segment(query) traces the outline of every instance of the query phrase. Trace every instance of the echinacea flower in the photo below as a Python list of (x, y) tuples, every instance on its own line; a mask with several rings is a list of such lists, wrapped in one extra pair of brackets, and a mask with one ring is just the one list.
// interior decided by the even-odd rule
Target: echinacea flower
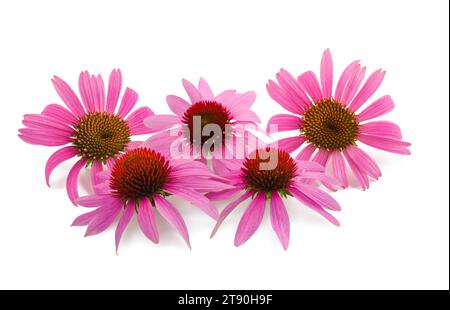
[(25, 114), (23, 122), (26, 128), (19, 129), (19, 137), (27, 143), (48, 146), (62, 146), (68, 144), (51, 155), (47, 162), (45, 169), (46, 182), (48, 186), (51, 173), (61, 163), (73, 157), (80, 157), (69, 172), (66, 183), (67, 193), (72, 202), (78, 197), (78, 175), (83, 167), (91, 166), (91, 173), (93, 184), (96, 184), (96, 174), (103, 169), (103, 164), (111, 165), (115, 158), (121, 154), (128, 146), (132, 145), (131, 136), (149, 133), (149, 129), (144, 126), (143, 120), (154, 114), (149, 107), (140, 107), (130, 114), (138, 99), (138, 94), (130, 88), (126, 88), (117, 112), (116, 109), (122, 86), (121, 70), (113, 70), (110, 74), (106, 99), (103, 79), (100, 75), (92, 76), (86, 71), (81, 73), (79, 77), (79, 91), (81, 95), (81, 102), (69, 85), (57, 76), (52, 79), (56, 91), (69, 110), (58, 104), (48, 104), (41, 114)]
[(348, 186), (347, 167), (344, 158), (347, 162), (361, 188), (365, 191), (369, 186), (369, 177), (377, 179), (381, 176), (381, 172), (375, 161), (358, 146), (357, 142), (361, 142), (370, 146), (390, 152), (401, 154), (411, 154), (408, 149), (410, 143), (402, 141), (402, 135), (399, 126), (392, 122), (386, 121), (368, 121), (387, 113), (394, 109), (394, 103), (390, 96), (382, 96), (361, 111), (359, 110), (375, 92), (383, 81), (385, 72), (380, 69), (371, 74), (362, 86), (366, 69), (361, 67), (358, 61), (351, 63), (343, 72), (336, 86), (334, 94), (332, 93), (333, 83), (333, 64), (330, 52), (328, 48), (323, 54), (320, 73), (320, 84), (315, 74), (310, 71), (303, 73), (296, 79), (288, 72), (282, 69), (276, 76), (278, 84), (270, 79), (267, 85), (267, 90), (270, 96), (284, 108), (297, 115), (281, 114), (273, 116), (269, 121), (267, 131), (274, 125), (278, 125), (278, 131), (297, 130), (296, 136), (279, 140), (277, 145), (291, 153), (305, 144), (296, 158), (302, 160), (312, 160), (325, 166), (331, 161), (332, 175), (339, 180), (344, 188)]
[[(251, 91), (241, 94), (233, 90), (226, 90), (215, 96), (206, 81), (201, 77), (198, 88), (188, 81), (183, 79), (182, 83), (188, 95), (190, 103), (176, 95), (169, 95), (166, 99), (169, 107), (175, 115), (155, 115), (146, 119), (145, 123), (152, 132), (161, 132), (152, 136), (146, 141), (147, 145), (166, 154), (174, 142), (187, 147), (189, 154), (200, 153), (198, 158), (204, 162), (206, 157), (202, 150), (206, 142), (213, 140), (221, 147), (220, 151), (214, 149), (215, 144), (207, 145), (208, 156), (211, 156), (212, 168), (217, 173), (227, 172), (230, 168), (224, 158), (231, 159), (245, 155), (245, 142), (251, 134), (247, 129), (249, 124), (254, 125), (255, 129), (260, 121), (259, 117), (250, 109), (256, 98), (255, 92)], [(207, 135), (200, 135), (207, 125), (218, 125), (220, 133)], [(195, 132), (195, 119), (199, 120), (198, 128), (199, 136)], [(178, 135), (171, 134), (178, 131)]]
[(211, 235), (213, 237), (224, 220), (233, 210), (246, 200), (252, 199), (240, 221), (235, 235), (234, 244), (239, 247), (253, 235), (260, 225), (264, 214), (267, 201), (270, 201), (270, 218), (272, 226), (284, 249), (288, 248), (290, 233), (290, 224), (288, 214), (282, 199), (288, 196), (292, 196), (306, 206), (317, 212), (338, 227), (340, 222), (325, 210), (340, 211), (340, 206), (330, 195), (315, 187), (304, 182), (308, 179), (320, 180), (332, 184), (336, 182), (324, 173), (324, 167), (314, 162), (295, 160), (284, 150), (268, 147), (257, 150), (244, 160), (240, 170), (232, 171), (229, 175), (230, 183), (234, 188), (214, 193), (206, 194), (211, 201), (224, 200), (234, 196), (233, 201), (226, 206), (220, 214), (216, 225)]
[(188, 231), (183, 219), (177, 210), (168, 199), (172, 195), (186, 200), (198, 207), (214, 219), (218, 218), (218, 212), (209, 200), (201, 193), (223, 190), (229, 186), (220, 181), (219, 177), (213, 175), (203, 163), (185, 160), (173, 161), (157, 152), (151, 149), (139, 146), (122, 154), (110, 169), (98, 173), (99, 182), (96, 186), (97, 194), (81, 197), (76, 200), (77, 204), (84, 207), (99, 207), (92, 211), (84, 214), (74, 219), (73, 226), (83, 226), (87, 225), (86, 236), (94, 235), (100, 233), (106, 229), (114, 222), (116, 218), (120, 217), (115, 234), (116, 252), (122, 235), (134, 213), (136, 213), (139, 226), (146, 237), (155, 243), (159, 243), (159, 236), (154, 215), (155, 210), (177, 230), (190, 247)]

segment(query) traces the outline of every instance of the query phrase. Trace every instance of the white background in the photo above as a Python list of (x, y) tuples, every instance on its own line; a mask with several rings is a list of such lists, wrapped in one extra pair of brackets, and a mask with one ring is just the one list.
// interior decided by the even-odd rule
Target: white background
[[(449, 96), (448, 1), (441, 1), (157, 1), (42, 1), (1, 1), (0, 6), (0, 71), (1, 137), (0, 288), (27, 288), (226, 289), (449, 289), (448, 128)], [(234, 233), (243, 207), (230, 217), (213, 240), (208, 239), (214, 222), (199, 211), (180, 201), (178, 206), (189, 227), (193, 250), (189, 251), (178, 234), (159, 218), (161, 242), (158, 246), (145, 239), (135, 222), (126, 230), (118, 257), (114, 251), (114, 230), (110, 229), (98, 236), (83, 238), (84, 228), (70, 227), (71, 221), (85, 210), (71, 206), (65, 192), (65, 176), (73, 162), (60, 166), (53, 175), (51, 188), (45, 187), (44, 163), (55, 148), (26, 145), (16, 136), (23, 114), (40, 112), (48, 103), (61, 102), (49, 80), (55, 73), (76, 87), (79, 71), (86, 69), (106, 77), (114, 66), (122, 69), (124, 83), (140, 93), (139, 105), (149, 105), (156, 113), (169, 113), (164, 96), (174, 94), (186, 97), (180, 81), (184, 77), (196, 82), (203, 75), (216, 93), (228, 87), (242, 91), (254, 90), (259, 94), (254, 108), (265, 124), (272, 114), (286, 112), (268, 97), (264, 85), (282, 66), (296, 75), (311, 69), (318, 72), (322, 50), (331, 48), (337, 76), (350, 61), (358, 59), (372, 71), (380, 67), (386, 68), (387, 76), (376, 96), (390, 94), (396, 102), (396, 110), (385, 118), (401, 124), (405, 140), (412, 142), (412, 156), (401, 156), (364, 147), (379, 163), (384, 175), (365, 192), (355, 187), (334, 194), (344, 209), (337, 215), (343, 226), (334, 227), (308, 209), (292, 201), (287, 204), (291, 222), (291, 243), (288, 251), (283, 251), (266, 217), (258, 231), (250, 241), (238, 249), (233, 246)]]

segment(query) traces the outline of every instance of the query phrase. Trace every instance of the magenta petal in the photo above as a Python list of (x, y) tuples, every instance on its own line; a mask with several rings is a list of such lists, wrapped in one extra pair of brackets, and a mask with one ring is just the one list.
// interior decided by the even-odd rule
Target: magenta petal
[(294, 186), (298, 189), (305, 195), (315, 202), (316, 203), (323, 208), (335, 211), (340, 211), (341, 209), (340, 205), (338, 203), (334, 198), (327, 193), (319, 189), (309, 185), (301, 183), (298, 183)]
[(357, 117), (359, 122), (363, 122), (363, 121), (375, 118), (385, 114), (393, 110), (395, 106), (394, 102), (390, 96), (386, 95), (376, 100), (362, 111)]
[(98, 177), (98, 173), (102, 171), (103, 171), (103, 165), (101, 161), (100, 161), (97, 160), (92, 163), (90, 174), (91, 174), (91, 184), (94, 189), (94, 193), (95, 191), (95, 186), (99, 184), (102, 180)]
[(122, 78), (120, 69), (116, 69), (111, 72), (111, 73), (109, 77), (108, 86), (108, 90), (106, 102), (106, 111), (111, 114), (114, 114), (120, 93), (122, 85)]
[(274, 191), (271, 198), (270, 205), (270, 217), (272, 226), (280, 241), (284, 249), (287, 250), (289, 244), (290, 230), (290, 226), (289, 217), (286, 208), (281, 199), (278, 193)]
[[(268, 122), (266, 130), (267, 133), (272, 133), (286, 131), (295, 130), (299, 130), (302, 124), (302, 120), (298, 117), (293, 115), (285, 114), (279, 114), (272, 116)], [(274, 127), (274, 131), (270, 131), (271, 126)]]
[(362, 67), (358, 64), (353, 68), (353, 72), (351, 72), (351, 75), (348, 82), (342, 95), (341, 101), (340, 102), (345, 106), (349, 104), (354, 97), (364, 79), (365, 74), (366, 70), (366, 67), (360, 68)]
[(150, 108), (146, 107), (142, 107), (137, 109), (133, 112), (127, 117), (127, 121), (130, 131), (131, 134), (134, 135), (146, 134), (152, 132), (145, 126), (144, 121), (145, 119), (154, 115), (154, 113)]
[(306, 139), (302, 136), (294, 136), (296, 137), (292, 137), (281, 139), (275, 142), (277, 144), (279, 149), (282, 149), (289, 153), (291, 153), (298, 149), (304, 142), (305, 140)]
[(208, 84), (204, 78), (200, 78), (199, 82), (198, 89), (201, 95), (204, 100), (213, 100), (214, 98), (214, 96)]
[(123, 212), (122, 216), (119, 221), (115, 231), (115, 237), (116, 253), (118, 253), (118, 249), (121, 238), (133, 215), (135, 210), (135, 202), (133, 201), (129, 201), (126, 205)]
[(190, 82), (185, 79), (183, 79), (182, 82), (183, 86), (185, 89), (189, 97), (192, 104), (196, 103), (203, 100), (203, 98), (201, 94), (195, 86)]
[(63, 124), (67, 125), (68, 126), (72, 126), (77, 123), (77, 120), (75, 116), (69, 111), (65, 108), (57, 104), (50, 104), (46, 106), (42, 112), (42, 114), (53, 118), (58, 120)]
[(209, 200), (209, 199), (202, 195), (188, 188), (179, 186), (181, 187), (166, 184), (164, 187), (164, 190), (174, 195), (185, 199), (201, 209), (207, 214), (213, 218), (213, 219), (217, 219), (219, 214), (217, 210)]
[(178, 116), (172, 115), (165, 115), (161, 114), (159, 115), (154, 115), (149, 117), (144, 120), (144, 124), (150, 131), (151, 132), (157, 132), (168, 129), (176, 125), (180, 124), (180, 119)]
[(88, 225), (99, 212), (101, 208), (98, 208), (94, 210), (83, 214), (79, 216), (72, 222), (71, 226), (84, 226)]
[(352, 112), (357, 111), (375, 92), (381, 84), (385, 76), (385, 72), (380, 69), (371, 74), (364, 85), (363, 85), (361, 89), (350, 104), (348, 109)]
[(85, 159), (81, 159), (77, 162), (76, 162), (69, 172), (66, 182), (66, 188), (69, 198), (75, 206), (75, 200), (79, 197), (78, 194), (78, 176), (81, 170), (86, 164), (86, 160)]
[(71, 138), (65, 138), (61, 137), (51, 136), (41, 134), (37, 133), (39, 134), (20, 134), (18, 135), (24, 142), (35, 145), (52, 146), (59, 146), (67, 144), (67, 143), (71, 142)]
[(113, 201), (117, 199), (113, 197), (113, 196), (108, 193), (109, 194), (101, 194), (89, 195), (77, 198), (75, 201), (77, 205), (90, 208), (91, 207), (95, 207), (104, 206), (110, 204), (112, 200)]
[(358, 132), (361, 134), (373, 135), (392, 139), (397, 140), (401, 140), (402, 136), (400, 127), (396, 124), (392, 122), (388, 121), (373, 121), (360, 125)]
[(123, 202), (117, 199), (111, 201), (111, 204), (106, 205), (100, 208), (99, 211), (89, 223), (85, 235), (85, 237), (101, 233), (109, 227), (115, 220), (119, 214), (122, 209)]
[(176, 115), (181, 116), (184, 114), (187, 109), (191, 106), (188, 102), (181, 98), (177, 96), (173, 95), (168, 95), (166, 98), (167, 103), (169, 107)]
[(308, 144), (307, 146), (302, 149), (296, 157), (295, 159), (298, 160), (306, 161), (310, 160), (311, 156), (312, 156), (316, 149), (313, 144)]
[(252, 201), (248, 207), (245, 211), (239, 223), (235, 236), (234, 242), (235, 246), (239, 246), (246, 242), (256, 231), (260, 224), (263, 218), (265, 207), (266, 200), (265, 193), (259, 193)]
[(137, 216), (139, 226), (141, 230), (148, 239), (155, 243), (159, 243), (159, 237), (155, 219), (154, 217), (153, 208), (148, 198), (143, 198), (140, 202), (138, 209), (138, 218)]
[(137, 102), (139, 97), (137, 93), (133, 90), (132, 89), (127, 87), (122, 98), (117, 114), (123, 118), (125, 118), (127, 115), (133, 108)]
[(381, 172), (377, 164), (376, 163), (369, 155), (359, 148), (354, 146), (350, 146), (345, 149), (346, 155), (350, 156), (354, 162), (354, 163), (358, 165), (358, 167), (368, 175), (373, 178), (377, 179), (381, 176)]
[(45, 171), (45, 176), (47, 185), (50, 186), (49, 180), (52, 172), (58, 165), (67, 160), (77, 155), (77, 151), (75, 147), (71, 146), (69, 146), (58, 150), (50, 156), (46, 164)]
[(346, 86), (353, 73), (355, 70), (359, 70), (359, 61), (356, 61), (347, 66), (341, 75), (337, 84), (334, 96), (337, 102), (342, 102), (341, 100)]
[(363, 190), (365, 190), (369, 188), (369, 180), (367, 176), (360, 168), (344, 150), (344, 155), (358, 183)]
[(311, 102), (306, 93), (305, 93), (297, 79), (294, 78), (287, 70), (281, 69), (279, 73), (276, 74), (277, 81), (284, 92), (286, 97), (290, 99), (290, 101), (296, 105), (300, 106), (301, 110), (306, 110), (311, 104)]
[(85, 71), (80, 73), (79, 80), (79, 91), (83, 102), (87, 112), (96, 112), (95, 109), (95, 104), (94, 99), (95, 93), (93, 92), (97, 91), (93, 88), (91, 88), (90, 75), (88, 72), (89, 71)]
[(317, 102), (324, 98), (323, 97), (319, 83), (317, 78), (314, 72), (310, 71), (308, 71), (298, 76), (298, 80), (301, 86), (308, 94), (312, 99), (315, 102)]
[(81, 103), (76, 95), (70, 86), (64, 81), (55, 75), (52, 81), (56, 91), (63, 101), (67, 106), (74, 114), (80, 118), (84, 116), (85, 112)]
[(347, 175), (347, 168), (343, 158), (340, 152), (339, 151), (335, 151), (333, 152), (332, 152), (330, 157), (333, 177), (334, 177), (339, 180), (343, 188), (347, 188), (349, 184), (349, 183)]
[(212, 192), (205, 195), (209, 200), (213, 201), (217, 201), (226, 200), (233, 197), (233, 196), (242, 191), (242, 189), (240, 188), (234, 188), (232, 189), (227, 189), (222, 191), (216, 192)]
[(286, 94), (285, 90), (284, 90), (272, 80), (268, 80), (270, 81), (266, 84), (266, 89), (271, 98), (277, 102), (284, 108), (289, 111), (296, 114), (302, 114), (304, 110), (304, 109), (300, 103), (295, 101)]
[(362, 134), (358, 134), (358, 140), (370, 146), (383, 150), (391, 152), (405, 155), (409, 155), (410, 151), (406, 148), (412, 144), (399, 140), (393, 139), (377, 136)]
[(332, 97), (333, 75), (333, 63), (331, 54), (329, 50), (330, 49), (326, 49), (323, 54), (321, 64), (321, 70), (320, 74), (322, 90), (323, 97), (328, 98)]
[(325, 171), (325, 167), (318, 163), (310, 161), (296, 160), (297, 165), (300, 170), (305, 170), (311, 172), (323, 172)]
[(184, 221), (182, 217), (176, 208), (168, 201), (164, 198), (156, 194), (154, 197), (156, 208), (161, 215), (163, 217), (178, 231), (183, 238), (187, 244), (190, 249), (191, 247), (189, 237), (188, 230)]

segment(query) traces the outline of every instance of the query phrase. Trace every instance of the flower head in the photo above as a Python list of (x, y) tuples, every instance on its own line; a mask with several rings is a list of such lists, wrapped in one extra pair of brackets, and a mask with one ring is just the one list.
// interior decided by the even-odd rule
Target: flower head
[(348, 187), (347, 167), (346, 160), (362, 189), (367, 189), (369, 185), (369, 178), (379, 179), (381, 172), (376, 163), (370, 156), (359, 147), (358, 143), (361, 142), (373, 147), (398, 154), (411, 154), (407, 147), (411, 144), (403, 141), (399, 126), (394, 123), (386, 121), (368, 121), (390, 112), (395, 106), (390, 96), (380, 97), (360, 112), (360, 109), (376, 91), (381, 84), (385, 75), (384, 71), (378, 70), (371, 74), (362, 86), (366, 69), (361, 67), (358, 60), (352, 63), (344, 70), (339, 80), (333, 95), (333, 65), (331, 54), (327, 48), (322, 57), (320, 76), (320, 84), (315, 74), (310, 71), (303, 73), (296, 79), (288, 72), (282, 69), (276, 76), (278, 84), (270, 79), (267, 85), (267, 90), (270, 96), (283, 107), (296, 115), (282, 114), (273, 116), (269, 121), (266, 131), (271, 131), (272, 126), (276, 125), (278, 131), (297, 131), (295, 136), (279, 140), (277, 145), (289, 152), (293, 152), (303, 146), (296, 158), (302, 160), (311, 160), (326, 166), (329, 161), (332, 167), (331, 172), (334, 177), (340, 180), (342, 187)]
[(79, 158), (68, 174), (66, 187), (69, 197), (73, 203), (78, 196), (78, 174), (83, 167), (92, 166), (91, 170), (92, 182), (96, 183), (96, 174), (103, 169), (103, 164), (111, 165), (129, 146), (134, 145), (131, 141), (132, 136), (151, 132), (143, 124), (143, 119), (155, 114), (147, 107), (140, 107), (130, 114), (138, 99), (138, 94), (130, 88), (126, 88), (117, 112), (116, 108), (122, 87), (122, 78), (120, 70), (113, 70), (110, 74), (106, 96), (104, 82), (100, 75), (91, 75), (86, 71), (81, 73), (79, 77), (79, 90), (81, 97), (81, 101), (69, 85), (59, 77), (55, 76), (52, 81), (56, 91), (68, 109), (58, 104), (50, 104), (39, 114), (28, 114), (24, 116), (23, 124), (27, 127), (19, 130), (19, 137), (27, 143), (48, 146), (59, 146), (68, 145), (58, 150), (48, 159), (45, 169), (46, 182), (48, 186), (51, 173), (61, 163), (73, 157)]
[(223, 200), (230, 197), (234, 197), (232, 202), (226, 206), (219, 216), (217, 223), (212, 233), (211, 237), (215, 235), (219, 227), (227, 216), (244, 201), (252, 199), (240, 221), (235, 236), (234, 242), (237, 247), (247, 241), (255, 232), (262, 221), (267, 201), (270, 201), (270, 215), (272, 226), (284, 249), (288, 248), (290, 232), (290, 225), (287, 211), (282, 199), (292, 196), (305, 205), (323, 216), (333, 224), (339, 225), (339, 223), (327, 210), (340, 211), (340, 205), (328, 194), (306, 183), (305, 180), (313, 179), (323, 181), (329, 184), (336, 184), (335, 180), (324, 173), (324, 169), (320, 164), (313, 162), (294, 160), (286, 151), (269, 147), (256, 150), (251, 154), (242, 163), (240, 170), (231, 172), (229, 177), (234, 188), (206, 195), (212, 200)]
[(136, 213), (139, 226), (145, 236), (155, 243), (159, 243), (159, 236), (154, 215), (155, 210), (177, 230), (190, 247), (188, 231), (185, 222), (178, 211), (169, 200), (171, 196), (179, 197), (194, 204), (214, 219), (218, 218), (218, 212), (209, 200), (202, 194), (207, 191), (211, 192), (224, 190), (229, 187), (218, 177), (213, 175), (203, 163), (190, 161), (172, 161), (154, 150), (144, 147), (138, 147), (126, 152), (117, 159), (110, 169), (99, 173), (98, 176), (100, 180), (96, 186), (97, 194), (77, 198), (76, 203), (85, 207), (99, 207), (93, 211), (84, 214), (76, 218), (73, 223), (74, 226), (87, 226), (86, 236), (98, 234), (110, 226), (116, 218), (120, 217), (116, 230), (116, 251), (122, 235), (134, 213)]

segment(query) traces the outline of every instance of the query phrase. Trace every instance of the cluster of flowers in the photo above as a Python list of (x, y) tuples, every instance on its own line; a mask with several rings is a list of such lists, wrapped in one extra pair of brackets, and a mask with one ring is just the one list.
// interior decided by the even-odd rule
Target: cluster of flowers
[[(382, 175), (379, 167), (371, 157), (358, 146), (359, 142), (386, 151), (401, 154), (409, 154), (408, 143), (403, 141), (400, 128), (392, 122), (371, 120), (393, 110), (394, 104), (390, 96), (382, 96), (360, 110), (379, 87), (386, 73), (381, 70), (374, 71), (363, 84), (366, 69), (357, 61), (350, 64), (342, 73), (333, 92), (333, 64), (330, 52), (326, 50), (323, 55), (320, 68), (320, 81), (313, 71), (305, 72), (296, 78), (283, 69), (267, 85), (268, 94), (290, 113), (271, 116), (265, 132), (258, 127), (260, 120), (251, 109), (257, 95), (253, 92), (239, 93), (234, 90), (226, 90), (215, 96), (205, 80), (201, 78), (197, 87), (185, 79), (183, 83), (189, 100), (173, 95), (167, 96), (167, 104), (174, 115), (157, 115), (148, 107), (134, 108), (138, 100), (138, 94), (130, 88), (125, 88), (118, 106), (122, 85), (121, 70), (113, 70), (110, 74), (106, 91), (102, 76), (81, 72), (78, 83), (80, 99), (66, 82), (55, 76), (52, 81), (56, 91), (65, 105), (50, 104), (39, 114), (26, 114), (22, 122), (25, 128), (19, 129), (19, 138), (30, 144), (62, 147), (50, 156), (45, 167), (45, 178), (49, 186), (51, 172), (61, 163), (74, 157), (78, 159), (67, 175), (67, 194), (72, 203), (93, 210), (75, 218), (73, 226), (87, 226), (86, 236), (98, 234), (118, 220), (115, 232), (116, 251), (122, 235), (135, 213), (140, 228), (146, 237), (155, 243), (160, 241), (154, 214), (156, 211), (175, 228), (190, 248), (189, 234), (184, 220), (170, 200), (173, 195), (197, 206), (216, 221), (211, 237), (230, 213), (246, 201), (250, 201), (238, 225), (234, 242), (236, 246), (243, 244), (254, 234), (261, 222), (268, 202), (270, 206), (270, 222), (284, 249), (288, 249), (290, 229), (289, 219), (283, 199), (291, 196), (318, 213), (335, 225), (339, 225), (338, 220), (328, 211), (340, 211), (340, 206), (328, 193), (318, 187), (320, 183), (331, 191), (348, 187), (348, 166), (362, 190), (369, 188), (369, 179), (377, 179)], [(90, 169), (92, 194), (80, 197), (78, 193), (78, 176), (82, 169)], [(268, 133), (290, 131), (292, 136), (267, 144), (258, 139), (258, 131)], [(229, 199), (229, 204), (219, 213), (212, 202)], [(150, 134), (146, 141), (137, 141), (134, 136)]]

